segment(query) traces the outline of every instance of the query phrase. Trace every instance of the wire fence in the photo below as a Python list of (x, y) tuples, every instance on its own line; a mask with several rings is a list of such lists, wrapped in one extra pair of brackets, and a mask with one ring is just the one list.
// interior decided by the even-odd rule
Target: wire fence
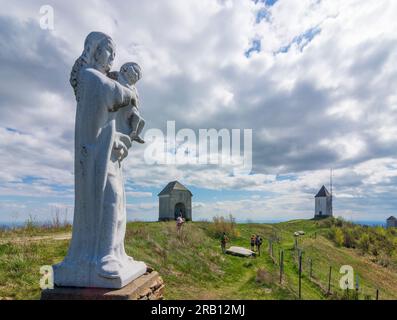
[[(269, 238), (267, 252), (274, 265), (277, 265), (279, 270), (279, 284), (281, 285), (287, 282), (287, 276), (285, 272), (286, 263), (293, 263), (292, 267), (296, 270), (298, 286), (294, 292), (299, 299), (303, 299), (302, 288), (302, 281), (303, 279), (318, 288), (325, 298), (334, 299), (359, 300), (361, 298), (368, 300), (379, 300), (380, 296), (380, 292), (378, 288), (369, 294), (364, 291), (362, 284), (357, 275), (354, 285), (354, 289), (344, 289), (340, 288), (338, 279), (341, 275), (338, 269), (331, 265), (324, 267), (324, 262), (313, 258), (306, 254), (304, 250), (298, 246), (297, 236), (295, 237), (294, 246), (291, 248), (282, 248), (280, 239)], [(334, 284), (336, 280), (337, 285)]]

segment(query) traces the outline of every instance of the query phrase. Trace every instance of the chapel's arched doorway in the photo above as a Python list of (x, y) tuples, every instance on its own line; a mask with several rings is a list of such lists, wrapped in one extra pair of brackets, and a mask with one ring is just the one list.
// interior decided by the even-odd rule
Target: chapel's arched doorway
[(175, 205), (174, 215), (175, 213), (175, 219), (177, 219), (181, 214), (183, 218), (186, 218), (186, 211), (184, 203), (180, 202)]

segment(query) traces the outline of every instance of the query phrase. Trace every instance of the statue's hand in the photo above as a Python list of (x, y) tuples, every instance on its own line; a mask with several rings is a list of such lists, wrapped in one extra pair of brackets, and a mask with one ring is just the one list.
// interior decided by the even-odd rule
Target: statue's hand
[(131, 138), (127, 135), (117, 132), (115, 138), (114, 143), (113, 150), (118, 160), (121, 161), (128, 156), (128, 150), (131, 146), (132, 142), (131, 143)]
[(122, 161), (128, 154), (128, 152), (125, 146), (121, 145), (123, 144), (121, 143), (114, 144), (113, 153), (118, 161)]

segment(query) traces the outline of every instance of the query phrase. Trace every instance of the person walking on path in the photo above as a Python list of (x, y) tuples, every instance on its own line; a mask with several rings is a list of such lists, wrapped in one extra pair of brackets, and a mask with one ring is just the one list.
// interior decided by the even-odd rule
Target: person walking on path
[(182, 226), (185, 222), (185, 221), (182, 216), (183, 215), (179, 215), (179, 216), (176, 221), (177, 234), (180, 235), (182, 227)]
[(225, 232), (224, 231), (221, 237), (221, 245), (222, 253), (225, 253), (226, 249), (226, 244), (229, 240)]
[(250, 242), (251, 246), (251, 251), (254, 251), (255, 249), (256, 240), (256, 236), (254, 234), (252, 235), (251, 236)]

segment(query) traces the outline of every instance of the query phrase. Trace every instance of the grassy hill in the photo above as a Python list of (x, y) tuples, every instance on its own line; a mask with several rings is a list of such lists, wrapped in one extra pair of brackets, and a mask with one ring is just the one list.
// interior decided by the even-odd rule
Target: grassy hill
[[(335, 226), (323, 221), (297, 220), (275, 224), (216, 224), (208, 222), (192, 222), (185, 224), (182, 235), (177, 237), (174, 222), (130, 222), (127, 227), (126, 242), (126, 251), (137, 260), (143, 260), (160, 273), (166, 284), (165, 299), (298, 299), (298, 281), (297, 252), (294, 248), (294, 232), (300, 230), (305, 232), (304, 236), (299, 237), (298, 246), (303, 253), (302, 299), (337, 299), (346, 298), (345, 293), (339, 289), (339, 270), (342, 265), (351, 265), (358, 276), (360, 285), (359, 299), (374, 299), (377, 288), (381, 299), (397, 299), (397, 271), (393, 264), (383, 266), (375, 261), (371, 255), (355, 248), (347, 248), (336, 244), (332, 237)], [(16, 299), (38, 299), (40, 295), (39, 280), (40, 276), (39, 271), (40, 266), (53, 264), (62, 260), (67, 251), (69, 240), (56, 236), (70, 232), (70, 227), (60, 228), (30, 228), (10, 231), (0, 231), (0, 297)], [(250, 234), (260, 234), (264, 240), (261, 256), (254, 258), (243, 258), (221, 254), (218, 233), (225, 227), (231, 239), (231, 245), (249, 247)], [(279, 284), (279, 250), (284, 250), (284, 280)], [(267, 239), (273, 239), (274, 260), (269, 256)], [(326, 295), (330, 265), (332, 267), (331, 286), (331, 295)], [(313, 278), (309, 276), (310, 260), (312, 258)], [(354, 297), (351, 291), (349, 298)]]

